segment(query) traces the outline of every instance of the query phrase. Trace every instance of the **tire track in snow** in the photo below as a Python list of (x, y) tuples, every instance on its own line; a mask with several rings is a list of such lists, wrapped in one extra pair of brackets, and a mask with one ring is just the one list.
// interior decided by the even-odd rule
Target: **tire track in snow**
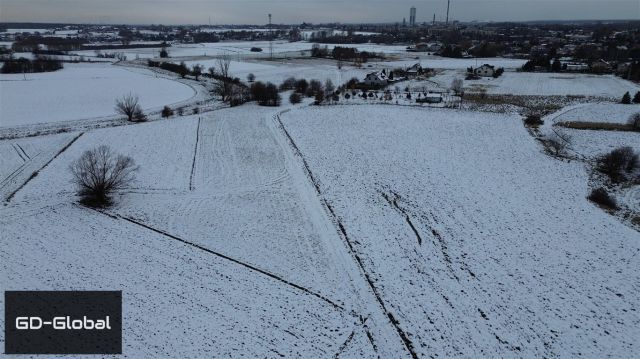
[(32, 159), (31, 158), (22, 147), (20, 144), (16, 143), (16, 145), (28, 159)]
[(27, 160), (21, 151), (18, 149), (17, 144), (13, 143), (12, 142), (12, 147), (23, 162), (26, 162)]
[(189, 188), (190, 191), (193, 191), (194, 189), (193, 181), (195, 172), (197, 153), (198, 153), (199, 138), (201, 136), (199, 135), (200, 131), (201, 117), (198, 118), (198, 123), (196, 133), (196, 139), (193, 158), (191, 171), (190, 175)]
[[(362, 260), (353, 246), (344, 226), (332, 207), (326, 200), (322, 194), (318, 181), (311, 171), (307, 162), (299, 148), (283, 124), (279, 114), (274, 117), (279, 128), (284, 134), (294, 151), (296, 156), (302, 160), (303, 166), (307, 177), (311, 182), (315, 189), (318, 197), (329, 213), (333, 221), (338, 227), (340, 235), (343, 240), (346, 244), (352, 257), (355, 261), (371, 292), (382, 310), (386, 318), (400, 338), (403, 344), (404, 349), (409, 353), (412, 358), (417, 359), (418, 357), (414, 349), (413, 343), (405, 332), (400, 326), (399, 322), (395, 317), (388, 309), (378, 289), (365, 268)], [(375, 349), (376, 346), (370, 333), (366, 332)]]
[(123, 220), (150, 231), (154, 232), (170, 239), (175, 240), (187, 245), (244, 267), (252, 271), (256, 272), (292, 287), (305, 293), (316, 297), (329, 304), (334, 308), (342, 312), (346, 312), (345, 308), (324, 296), (300, 285), (294, 283), (274, 274), (245, 262), (236, 259), (198, 244), (168, 233), (164, 231), (150, 226), (138, 220), (132, 218), (114, 214), (101, 210), (85, 206), (79, 205), (78, 206), (92, 210), (116, 220)]
[(34, 178), (36, 177), (37, 173), (41, 172), (44, 169), (54, 160), (64, 152), (84, 134), (84, 132), (82, 132), (75, 137), (69, 142), (52, 158), (47, 162), (39, 169), (36, 171), (21, 185), (6, 198), (6, 203), (10, 202), (13, 197), (23, 188)]

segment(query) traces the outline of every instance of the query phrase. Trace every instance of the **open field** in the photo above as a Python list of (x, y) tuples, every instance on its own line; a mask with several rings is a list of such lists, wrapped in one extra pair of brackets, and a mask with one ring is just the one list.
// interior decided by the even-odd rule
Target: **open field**
[(640, 280), (638, 271), (628, 271), (640, 248), (639, 235), (587, 201), (587, 174), (579, 163), (568, 164), (547, 157), (515, 117), (435, 110), (393, 109), (375, 107), (317, 108), (291, 112), (282, 117), (285, 125), (307, 162), (325, 200), (330, 205), (381, 294), (421, 356), (467, 356), (482, 352), (484, 356), (577, 356), (584, 352), (594, 356), (623, 356), (634, 351), (640, 318), (636, 315)]
[[(572, 161), (550, 157), (537, 139), (553, 133), (558, 122), (573, 120), (621, 123), (639, 107), (606, 102), (640, 86), (611, 76), (519, 73), (509, 70), (501, 78), (465, 82), (467, 92), (487, 88), (483, 113), (450, 108), (422, 108), (415, 101), (423, 91), (445, 89), (477, 60), (438, 58), (424, 54), (404, 54), (404, 46), (344, 45), (392, 54), (394, 61), (370, 62), (358, 69), (349, 64), (338, 70), (334, 60), (295, 58), (312, 44), (277, 41), (273, 48), (280, 58), (269, 62), (267, 41), (173, 46), (168, 61), (215, 66), (217, 54), (232, 53), (231, 76), (278, 84), (289, 77), (334, 81), (335, 86), (375, 70), (414, 64), (441, 69), (433, 79), (399, 82), (400, 91), (383, 100), (382, 91), (367, 100), (357, 97), (311, 107), (313, 97), (291, 106), (284, 91), (280, 107), (261, 107), (253, 102), (229, 108), (212, 94), (213, 80), (181, 79), (165, 70), (145, 68), (146, 61), (126, 61), (116, 64), (65, 64), (64, 70), (49, 74), (0, 75), (1, 123), (0, 139), (0, 227), (1, 287), (13, 290), (124, 290), (124, 352), (127, 357), (371, 358), (484, 357), (630, 357), (639, 352), (640, 322), (640, 233), (626, 222), (589, 202), (592, 159), (624, 144), (640, 151), (640, 133), (569, 130)], [(83, 152), (101, 145), (132, 158), (139, 167), (135, 181), (114, 193), (112, 208), (96, 210), (80, 205), (69, 167)], [(138, 94), (152, 121), (134, 124), (115, 118), (114, 100), (129, 92)], [(629, 208), (640, 212), (640, 188), (633, 184), (614, 195)], [(535, 130), (524, 128), (521, 114), (529, 106), (544, 111), (544, 125)], [(158, 49), (126, 49), (129, 59), (157, 57)], [(169, 104), (190, 110), (161, 120), (157, 110)], [(522, 60), (495, 59), (494, 64), (515, 70)], [(459, 105), (459, 97), (449, 93), (440, 107)], [(264, 48), (258, 59), (250, 50), (253, 45)]]
[(555, 118), (555, 122), (577, 121), (582, 122), (598, 122), (603, 123), (626, 124), (632, 115), (640, 112), (640, 105), (628, 105), (616, 103), (593, 103), (576, 107)]
[(5, 127), (92, 118), (111, 115), (115, 115), (114, 105), (116, 99), (128, 93), (139, 95), (141, 105), (145, 110), (152, 109), (189, 99), (195, 95), (195, 91), (187, 85), (156, 76), (151, 71), (142, 69), (130, 69), (103, 64), (66, 64), (63, 70), (49, 73), (27, 74), (26, 78), (21, 74), (0, 74), (0, 118), (0, 126)]
[[(638, 85), (611, 75), (572, 74), (562, 73), (535, 73), (507, 71), (498, 79), (490, 78), (482, 78), (478, 80), (463, 81), (467, 92), (476, 92), (484, 88), (488, 94), (532, 95), (549, 96), (564, 96), (568, 95), (601, 97), (619, 100), (627, 90), (633, 94), (640, 89)], [(448, 87), (454, 78), (465, 79), (465, 71), (457, 71), (449, 70), (441, 73), (430, 79)]]

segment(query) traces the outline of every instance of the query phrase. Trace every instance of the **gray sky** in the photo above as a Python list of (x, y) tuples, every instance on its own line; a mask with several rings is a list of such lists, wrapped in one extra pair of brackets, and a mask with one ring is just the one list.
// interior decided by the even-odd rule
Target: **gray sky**
[[(417, 6), (418, 22), (431, 21), (434, 13), (437, 19), (444, 19), (446, 8), (446, 0), (0, 0), (0, 22), (65, 22), (78, 23), (207, 24), (210, 16), (213, 24), (264, 24), (270, 11), (274, 16), (274, 23), (331, 22), (401, 22), (404, 17), (409, 18), (409, 7)], [(450, 18), (463, 21), (476, 20), (496, 21), (511, 20), (515, 21), (572, 19), (640, 19), (640, 0), (452, 0)]]

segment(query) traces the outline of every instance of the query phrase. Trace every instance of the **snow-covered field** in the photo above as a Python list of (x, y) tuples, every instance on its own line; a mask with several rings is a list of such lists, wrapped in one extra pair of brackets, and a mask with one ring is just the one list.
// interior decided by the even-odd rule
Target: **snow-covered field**
[(587, 201), (587, 173), (578, 162), (569, 164), (547, 157), (522, 126), (518, 117), (436, 110), (398, 109), (389, 112), (387, 107), (342, 107), (314, 108), (284, 114), (284, 123), (309, 165), (328, 204), (332, 207), (362, 262), (400, 326), (408, 333), (416, 351), (424, 356), (551, 357), (601, 356), (626, 357), (638, 351), (640, 274), (636, 269), (640, 235)]
[(591, 103), (580, 106), (576, 106), (575, 108), (565, 112), (562, 115), (555, 118), (554, 122), (565, 122), (569, 121), (588, 122), (611, 123), (626, 124), (632, 115), (640, 112), (640, 104), (628, 105), (616, 103)]
[[(370, 358), (435, 357), (631, 357), (638, 352), (640, 287), (640, 234), (587, 201), (589, 175), (582, 161), (564, 162), (548, 157), (515, 115), (372, 104), (376, 100), (341, 99), (342, 106), (290, 106), (284, 93), (282, 108), (266, 108), (254, 104), (120, 127), (96, 128), (70, 124), (68, 133), (0, 141), (0, 195), (16, 194), (0, 206), (0, 288), (50, 290), (124, 290), (124, 354), (129, 357), (248, 357)], [(114, 114), (114, 100), (130, 91), (138, 94), (145, 109), (210, 95), (201, 84), (140, 68), (98, 64), (65, 64), (64, 71), (0, 77), (1, 125), (5, 129), (42, 122), (70, 121)], [(101, 212), (78, 205), (68, 166), (85, 151), (103, 144), (131, 157), (140, 166), (134, 183), (114, 195), (114, 206)], [(522, 74), (509, 71), (499, 80), (481, 80), (495, 86), (489, 93), (532, 94), (539, 86), (549, 95), (558, 93), (616, 97), (639, 86), (610, 76), (571, 75), (573, 79), (554, 79), (558, 74)], [(279, 84), (288, 77), (331, 80), (337, 85), (372, 70), (345, 66), (341, 71), (329, 60), (248, 61), (241, 56), (232, 61), (230, 75), (244, 79), (252, 72), (257, 80)], [(627, 143), (640, 151), (637, 133), (572, 131), (572, 150), (591, 157)], [(543, 132), (560, 120), (589, 116), (619, 121), (639, 106), (598, 103), (571, 107), (546, 117)], [(216, 66), (210, 56), (234, 50), (243, 56), (256, 42), (176, 46), (189, 65)], [(452, 78), (464, 72), (465, 60), (441, 59), (442, 73), (426, 82), (405, 82), (399, 86), (448, 88)], [(310, 43), (277, 43), (277, 52), (298, 51)], [(141, 49), (139, 54), (156, 57), (155, 49)], [(402, 63), (383, 62), (372, 66), (395, 67)], [(640, 193), (628, 190), (629, 203)], [(435, 60), (423, 60), (423, 66), (434, 67)], [(502, 59), (505, 65), (516, 67), (515, 60)]]
[(153, 72), (142, 69), (130, 69), (104, 64), (65, 64), (65, 69), (48, 73), (27, 74), (26, 78), (21, 74), (0, 74), (0, 126), (5, 127), (41, 123), (85, 119), (102, 116), (115, 115), (114, 105), (117, 98), (129, 93), (139, 95), (141, 106), (145, 109), (151, 109), (175, 103), (192, 97), (196, 94), (192, 88), (178, 82), (155, 76)]
[[(469, 92), (476, 92), (481, 89), (486, 89), (488, 94), (530, 95), (548, 96), (563, 96), (568, 95), (604, 97), (619, 100), (627, 90), (632, 94), (640, 90), (640, 86), (631, 82), (612, 75), (569, 74), (561, 73), (534, 73), (506, 71), (503, 75), (497, 79), (491, 78), (483, 78), (479, 80), (464, 81), (465, 89)], [(465, 79), (465, 71), (446, 70), (429, 79), (448, 87), (454, 78)]]

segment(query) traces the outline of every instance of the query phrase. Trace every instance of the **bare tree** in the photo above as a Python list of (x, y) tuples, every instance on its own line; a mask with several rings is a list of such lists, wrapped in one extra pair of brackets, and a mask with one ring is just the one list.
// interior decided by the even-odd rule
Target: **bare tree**
[(452, 80), (451, 86), (451, 90), (454, 91), (455, 94), (458, 95), (462, 94), (463, 90), (463, 80), (459, 78), (456, 78)]
[(101, 146), (84, 152), (81, 157), (72, 163), (70, 167), (73, 177), (73, 181), (76, 185), (82, 203), (94, 207), (100, 207), (109, 206), (111, 202), (110, 196), (113, 191), (124, 188), (134, 180), (134, 174), (138, 169), (132, 158), (127, 156), (114, 154), (108, 146), (103, 145)]
[(559, 156), (564, 154), (566, 149), (570, 146), (572, 139), (570, 135), (562, 131), (558, 130), (554, 130), (552, 135), (547, 139), (547, 143), (549, 147), (553, 152), (554, 156)]
[(133, 121), (139, 114), (143, 114), (141, 108), (139, 104), (139, 100), (138, 96), (130, 93), (121, 98), (116, 100), (116, 108), (117, 113), (121, 114), (127, 117), (128, 121)]
[(216, 73), (218, 77), (216, 84), (216, 92), (221, 96), (223, 101), (225, 102), (229, 101), (231, 95), (232, 89), (233, 83), (232, 85), (229, 71), (231, 62), (231, 57), (228, 53), (220, 56), (217, 60), (217, 66)]
[(193, 66), (191, 73), (195, 78), (196, 81), (198, 81), (200, 76), (202, 75), (203, 68), (202, 65), (198, 65), (200, 64)]
[(326, 94), (330, 95), (334, 95), (333, 94), (335, 90), (335, 87), (333, 83), (330, 79), (327, 79), (325, 82), (325, 90)]

